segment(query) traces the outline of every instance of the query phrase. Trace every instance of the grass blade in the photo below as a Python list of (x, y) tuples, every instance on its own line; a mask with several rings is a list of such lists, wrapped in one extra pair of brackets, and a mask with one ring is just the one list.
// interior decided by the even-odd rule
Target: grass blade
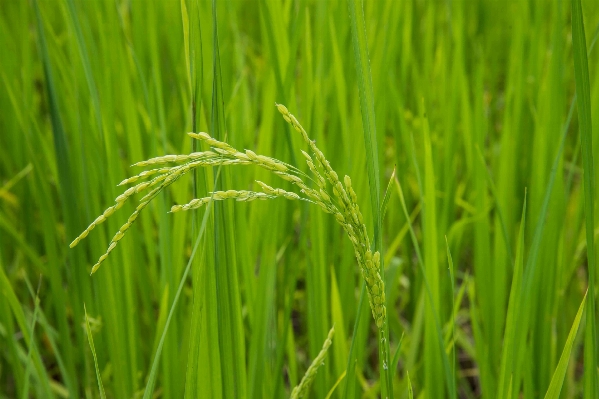
[(205, 230), (208, 219), (212, 209), (212, 202), (210, 202), (205, 210), (203, 219), (189, 260), (181, 278), (178, 288), (169, 312), (167, 320), (160, 338), (159, 344), (155, 353), (145, 390), (144, 391), (143, 399), (148, 399), (152, 398), (154, 387), (156, 382), (158, 367), (165, 339), (170, 323), (184, 286), (199, 245)]
[(99, 97), (95, 81), (91, 67), (91, 64), (87, 49), (79, 21), (78, 15), (79, 15), (75, 7), (74, 0), (67, 0), (67, 2), (69, 13), (77, 41), (79, 51), (85, 74), (88, 85), (91, 98), (94, 108), (98, 132), (98, 133), (102, 138), (103, 136), (102, 118)]
[(572, 35), (574, 59), (574, 65), (581, 144), (583, 161), (584, 202), (587, 246), (588, 288), (589, 302), (586, 312), (585, 343), (584, 350), (584, 398), (596, 398), (599, 394), (596, 353), (597, 337), (595, 306), (595, 267), (594, 234), (594, 171), (590, 93), (587, 51), (581, 0), (572, 0)]
[(395, 178), (395, 183), (403, 212), (408, 224), (411, 239), (416, 253), (418, 265), (424, 281), (425, 291), (426, 297), (430, 303), (435, 327), (437, 344), (442, 358), (446, 388), (451, 392), (454, 385), (451, 380), (451, 371), (447, 355), (444, 349), (443, 338), (439, 317), (433, 302), (433, 296), (431, 288), (425, 268), (423, 259), (414, 229), (408, 212), (402, 187), (396, 176)]
[(514, 346), (516, 323), (518, 312), (518, 307), (521, 303), (524, 243), (524, 236), (526, 221), (526, 190), (522, 212), (521, 221), (517, 244), (515, 264), (509, 298), (504, 336), (504, 340), (500, 366), (497, 398), (511, 398), (511, 394), (506, 396), (506, 392), (510, 392), (512, 387), (511, 383), (514, 370)]
[(498, 196), (497, 190), (492, 177), (490, 169), (488, 168), (483, 155), (478, 145), (476, 148), (478, 157), (482, 165), (485, 169), (487, 173), (487, 179), (489, 187), (494, 198), (496, 203), (496, 207), (498, 214), (501, 227), (502, 234), (506, 248), (509, 258), (512, 263), (514, 262), (514, 258), (512, 248), (508, 237), (505, 220), (501, 206), (497, 200)]
[[(25, 379), (25, 387), (22, 397), (25, 399), (29, 397), (29, 378), (31, 370), (31, 358), (35, 342), (33, 339), (30, 344), (27, 355)], [(31, 331), (31, 336), (34, 337), (35, 327), (37, 320), (40, 300), (39, 299), (39, 292), (41, 285), (41, 275), (40, 279), (35, 297), (34, 298), (35, 305), (34, 310), (30, 331)]]
[(450, 279), (451, 288), (452, 310), (452, 318), (451, 322), (452, 326), (452, 342), (451, 346), (452, 350), (452, 357), (451, 361), (452, 379), (451, 377), (452, 385), (449, 390), (454, 393), (451, 395), (455, 397), (455, 393), (457, 393), (456, 382), (456, 370), (455, 337), (455, 318), (453, 310), (455, 307), (455, 292), (454, 294), (455, 287), (454, 266), (453, 261), (449, 247), (449, 244), (447, 240), (447, 236), (445, 236), (447, 255), (449, 265)]
[[(201, 91), (203, 79), (203, 64), (202, 60), (203, 52), (201, 30), (200, 7), (197, 0), (192, 0), (191, 5), (188, 9), (186, 0), (181, 0), (181, 9), (187, 70), (191, 101), (190, 108), (191, 128), (193, 132), (198, 132), (198, 120), (197, 113), (202, 107), (202, 100)], [(193, 290), (192, 319), (190, 329), (190, 336), (185, 385), (185, 398), (194, 398), (198, 396), (201, 383), (198, 382), (197, 374), (199, 369), (201, 341), (201, 327), (203, 303), (202, 299), (204, 295), (201, 285), (203, 274), (202, 266), (204, 265), (200, 258), (196, 260), (192, 280)], [(203, 181), (207, 182), (206, 172), (203, 168), (202, 171), (195, 170), (192, 177), (194, 198), (200, 198), (200, 173), (202, 173)], [(192, 238), (196, 235), (201, 223), (198, 212), (194, 212), (192, 216)], [(192, 139), (192, 152), (198, 151), (198, 141)], [(197, 57), (196, 50), (199, 54), (199, 63)], [(207, 186), (205, 192), (209, 191)]]
[(392, 363), (392, 375), (396, 375), (395, 374), (397, 370), (397, 365), (398, 365), (401, 352), (401, 347), (405, 334), (403, 332), (398, 343), (398, 345), (394, 355), (393, 354)]
[(381, 222), (380, 199), (379, 167), (375, 113), (375, 108), (371, 74), (368, 52), (363, 6), (363, 0), (348, 0), (355, 65), (358, 77), (358, 86), (364, 138), (366, 152), (368, 176), (370, 188), (371, 206), (373, 214), (374, 229), (374, 244), (376, 250), (381, 246)]
[(34, 342), (34, 337), (26, 322), (25, 315), (16, 295), (5, 273), (4, 266), (0, 264), (0, 292), (7, 302), (15, 318), (23, 336), (25, 344), (32, 350), (31, 354), (37, 376), (37, 380), (44, 397), (51, 398), (55, 396), (51, 394), (50, 379), (43, 365), (37, 346)]
[[(435, 175), (429, 126), (424, 97), (421, 101), (420, 115), (423, 121), (424, 163), (423, 220), (424, 272), (432, 294), (425, 312), (425, 340), (424, 344), (425, 362), (425, 383), (429, 390), (429, 394), (433, 397), (441, 397), (445, 396), (443, 385), (434, 382), (442, 379), (442, 370), (446, 356), (443, 344), (439, 347), (436, 342), (439, 338), (440, 331), (435, 331), (441, 305), (438, 250), (437, 243), (437, 218), (435, 186)], [(446, 375), (447, 387), (452, 398), (455, 393), (451, 390), (450, 371), (447, 367), (444, 371)]]
[[(223, 392), (223, 397), (247, 397), (245, 362), (245, 344), (241, 311), (240, 294), (236, 256), (234, 214), (231, 208), (231, 204), (215, 203), (214, 208), (214, 268), (217, 299), (216, 306), (218, 317), (219, 346)], [(217, 1), (213, 0), (212, 5), (213, 43), (213, 76), (211, 122), (211, 132), (216, 139), (225, 140), (228, 132), (226, 124), (218, 26), (217, 9)], [(220, 180), (218, 173), (214, 186), (215, 192), (222, 187), (229, 187), (231, 179), (229, 172), (225, 169)], [(228, 137), (229, 142), (234, 142), (234, 137)]]
[[(374, 235), (374, 250), (382, 251), (382, 224), (380, 195), (379, 166), (375, 113), (375, 106), (366, 32), (363, 4), (363, 0), (348, 0), (355, 67), (358, 75), (358, 86), (367, 164), (368, 177), (370, 189), (371, 208), (373, 213)], [(390, 373), (389, 336), (388, 328), (385, 324), (379, 331), (379, 364), (381, 376), (381, 396), (393, 399), (393, 381)], [(384, 281), (384, 263), (382, 260), (380, 273)]]
[[(260, 11), (264, 20), (266, 21), (265, 25), (266, 29), (269, 48), (273, 59), (272, 61), (274, 65), (273, 67), (275, 74), (277, 89), (279, 95), (286, 99), (288, 96), (288, 92), (285, 85), (283, 83), (283, 78), (281, 57), (279, 55), (279, 49), (273, 29), (273, 25), (279, 24), (282, 18), (272, 18), (272, 14), (271, 10), (272, 4), (266, 1), (264, 1), (259, 4)], [(293, 144), (291, 132), (291, 127), (284, 123), (283, 129), (284, 129), (292, 165), (297, 166), (297, 162), (293, 148)], [(276, 123), (280, 126), (281, 122), (279, 119)]]
[(381, 218), (384, 220), (385, 215), (387, 210), (388, 202), (390, 198), (391, 188), (395, 176), (396, 170), (395, 166), (389, 180), (381, 206)]
[(356, 347), (356, 343), (360, 341), (358, 336), (360, 331), (364, 330), (360, 328), (360, 324), (363, 318), (368, 316), (365, 305), (365, 298), (366, 286), (364, 281), (362, 280), (359, 300), (357, 309), (356, 318), (353, 328), (352, 339), (349, 352), (346, 373), (344, 392), (344, 398), (346, 399), (351, 398), (352, 399), (356, 397), (355, 387), (356, 385), (356, 381), (357, 353), (359, 349)]
[(561, 390), (569, 361), (572, 349), (577, 333), (588, 294), (585, 293), (571, 328), (559, 361), (552, 378), (548, 389), (545, 395), (545, 399), (559, 399)]
[(101, 375), (99, 368), (98, 361), (94, 344), (92, 333), (89, 322), (89, 320), (86, 309), (85, 305), (84, 303), (85, 324), (87, 336), (94, 360), (94, 364), (98, 386), (100, 398), (105, 399), (106, 397)]
[(339, 377), (329, 391), (325, 399), (330, 399), (333, 395), (336, 389), (340, 384), (344, 378), (346, 374), (346, 371), (344, 371)]

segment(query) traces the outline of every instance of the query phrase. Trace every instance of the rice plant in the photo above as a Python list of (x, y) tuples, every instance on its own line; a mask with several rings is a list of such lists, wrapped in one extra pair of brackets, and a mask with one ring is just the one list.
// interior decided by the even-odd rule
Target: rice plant
[(144, 2), (121, 0), (3, 1), (0, 14), (0, 399), (9, 398), (375, 398), (546, 399), (597, 398), (597, 213), (595, 160), (599, 158), (596, 138), (599, 94), (599, 2), (592, 0), (485, 1), (359, 0), (189, 0)]
[[(303, 151), (311, 176), (288, 164), (277, 159), (257, 154), (250, 150), (240, 151), (226, 143), (215, 139), (206, 133), (188, 133), (189, 136), (204, 143), (211, 150), (183, 155), (166, 155), (139, 162), (132, 166), (150, 166), (168, 163), (181, 163), (175, 166), (149, 170), (122, 181), (118, 186), (138, 182), (136, 181), (156, 175), (148, 181), (135, 184), (115, 199), (115, 205), (108, 208), (99, 216), (76, 238), (71, 242), (70, 247), (75, 247), (92, 230), (120, 208), (134, 194), (149, 190), (126, 222), (113, 237), (106, 251), (91, 269), (91, 274), (95, 273), (137, 218), (143, 209), (163, 190), (183, 176), (198, 167), (240, 165), (251, 165), (265, 169), (297, 187), (303, 196), (278, 188), (274, 188), (261, 181), (257, 181), (263, 192), (240, 190), (213, 191), (209, 197), (197, 198), (184, 205), (172, 205), (170, 213), (197, 209), (210, 202), (231, 199), (241, 202), (282, 198), (290, 200), (303, 200), (318, 206), (322, 211), (333, 216), (346, 233), (353, 246), (354, 253), (363, 279), (366, 284), (371, 312), (382, 340), (386, 335), (386, 321), (385, 288), (380, 273), (380, 255), (378, 251), (372, 252), (367, 229), (349, 176), (345, 175), (343, 184), (324, 155), (297, 120), (284, 105), (277, 103), (276, 107), (286, 121), (299, 133), (312, 152), (314, 157)], [(302, 387), (292, 393), (293, 398), (303, 397), (302, 392), (308, 390), (309, 382), (302, 381)], [(323, 358), (331, 339), (329, 335), (326, 346), (316, 359)], [(311, 367), (306, 377), (314, 376), (316, 367)]]

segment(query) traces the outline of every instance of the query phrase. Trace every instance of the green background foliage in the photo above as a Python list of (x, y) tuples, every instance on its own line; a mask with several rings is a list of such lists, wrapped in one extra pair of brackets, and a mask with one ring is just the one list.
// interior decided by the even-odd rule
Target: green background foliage
[[(395, 398), (501, 398), (593, 398), (597, 394), (595, 289), (594, 240), (597, 139), (591, 140), (599, 119), (599, 50), (593, 49), (599, 30), (599, 1), (366, 1), (361, 19), (362, 1), (255, 0), (239, 1), (3, 0), (0, 13), (0, 398), (287, 397), (319, 352), (332, 325), (336, 334), (311, 388), (312, 398), (376, 398), (392, 384)], [(234, 166), (202, 170), (177, 182), (151, 202), (95, 275), (88, 274), (136, 203), (128, 203), (72, 250), (67, 245), (122, 192), (115, 184), (139, 172), (131, 164), (151, 157), (195, 151), (186, 131), (205, 131), (231, 145), (300, 165), (303, 140), (278, 114), (274, 102), (287, 105), (341, 176), (350, 175), (370, 234), (381, 251), (385, 274), (390, 351), (390, 384), (382, 375), (377, 332), (365, 299), (359, 307), (362, 282), (350, 243), (334, 219), (306, 203), (281, 200), (218, 204), (193, 212), (167, 214), (172, 204), (183, 204), (218, 187), (257, 190), (256, 179), (293, 192), (291, 185), (258, 168)], [(386, 212), (371, 205), (387, 197)]]

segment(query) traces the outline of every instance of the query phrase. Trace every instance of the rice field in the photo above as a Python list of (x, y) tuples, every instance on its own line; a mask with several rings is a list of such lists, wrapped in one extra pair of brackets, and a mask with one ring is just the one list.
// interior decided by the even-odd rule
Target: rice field
[(375, 0), (201, 0), (159, 1), (3, 0), (0, 9), (0, 398), (495, 398), (599, 398), (596, 257), (597, 215), (595, 159), (599, 159), (597, 132), (599, 120), (599, 2), (591, 0), (473, 1)]

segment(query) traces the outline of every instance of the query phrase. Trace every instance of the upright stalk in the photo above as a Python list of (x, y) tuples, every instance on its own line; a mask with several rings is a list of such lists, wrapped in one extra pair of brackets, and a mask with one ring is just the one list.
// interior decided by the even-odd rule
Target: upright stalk
[[(358, 83), (366, 155), (374, 226), (374, 251), (382, 251), (382, 224), (380, 208), (380, 194), (379, 169), (376, 128), (373, 91), (367, 43), (363, 6), (363, 0), (348, 0), (352, 38)], [(389, 365), (389, 335), (387, 321), (379, 328), (379, 363), (381, 371), (382, 397), (393, 398), (392, 378)], [(384, 281), (384, 264), (381, 260), (379, 272)]]

